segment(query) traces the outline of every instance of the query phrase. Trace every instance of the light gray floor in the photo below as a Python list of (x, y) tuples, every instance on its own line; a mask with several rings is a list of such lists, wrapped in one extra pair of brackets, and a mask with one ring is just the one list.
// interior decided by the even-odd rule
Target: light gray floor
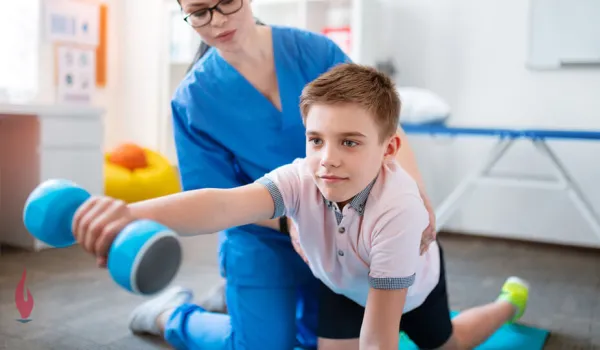
[[(132, 336), (127, 329), (127, 315), (142, 299), (127, 293), (114, 285), (106, 271), (95, 267), (93, 259), (76, 247), (61, 250), (51, 250), (35, 253), (4, 249), (0, 258), (0, 349), (61, 349), (159, 349), (167, 347), (159, 341)], [(490, 301), (497, 296), (500, 286), (507, 276), (517, 274), (528, 279), (532, 286), (530, 306), (522, 321), (528, 324), (547, 328), (553, 331), (545, 349), (600, 349), (600, 252), (576, 249), (498, 241), (443, 234), (440, 239), (445, 248), (451, 304), (453, 308), (460, 309)], [(219, 279), (216, 261), (216, 235), (187, 239), (185, 246), (186, 260), (176, 282), (192, 287), (200, 294), (206, 292)], [(19, 316), (14, 303), (14, 291), (25, 267), (27, 271), (27, 284), (35, 301), (31, 322), (23, 324), (16, 321)]]

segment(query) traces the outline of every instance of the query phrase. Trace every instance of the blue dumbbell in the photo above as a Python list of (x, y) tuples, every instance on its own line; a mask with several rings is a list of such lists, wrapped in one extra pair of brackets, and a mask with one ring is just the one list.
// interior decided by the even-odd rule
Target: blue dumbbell
[[(150, 220), (137, 220), (126, 227), (119, 233), (109, 250), (107, 266), (111, 276), (116, 283), (132, 293), (146, 295), (153, 294), (165, 288), (172, 280), (177, 273), (181, 264), (182, 256), (182, 249), (177, 235), (167, 227)], [(59, 248), (70, 246), (76, 243), (72, 230), (72, 222), (76, 209), (92, 196), (85, 190), (74, 183), (66, 180), (49, 180), (40, 184), (29, 196), (26, 202), (23, 215), (25, 227), (34, 237), (52, 247)]]

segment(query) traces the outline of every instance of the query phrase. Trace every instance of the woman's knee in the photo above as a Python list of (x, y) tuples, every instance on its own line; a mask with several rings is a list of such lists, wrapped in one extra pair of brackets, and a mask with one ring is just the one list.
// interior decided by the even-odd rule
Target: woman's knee
[(295, 348), (297, 331), (296, 322), (296, 310), (297, 292), (296, 288), (265, 288), (241, 286), (228, 284), (226, 288), (227, 304), (236, 343), (242, 344), (245, 349), (257, 349), (274, 350)]

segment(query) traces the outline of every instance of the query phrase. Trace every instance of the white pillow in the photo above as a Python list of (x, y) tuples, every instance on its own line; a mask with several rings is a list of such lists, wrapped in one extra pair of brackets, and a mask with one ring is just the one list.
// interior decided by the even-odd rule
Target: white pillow
[(400, 96), (402, 103), (400, 118), (400, 123), (420, 123), (441, 122), (445, 120), (450, 116), (451, 112), (450, 106), (442, 98), (431, 91), (426, 89), (414, 87), (398, 87), (397, 90)]

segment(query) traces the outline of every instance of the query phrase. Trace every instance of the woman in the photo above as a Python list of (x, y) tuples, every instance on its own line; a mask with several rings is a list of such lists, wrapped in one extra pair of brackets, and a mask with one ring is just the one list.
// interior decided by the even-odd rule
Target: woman
[[(305, 136), (298, 101), (303, 86), (336, 64), (350, 60), (333, 42), (320, 35), (296, 29), (255, 24), (249, 0), (179, 0), (185, 19), (211, 48), (200, 58), (181, 83), (172, 100), (172, 110), (179, 169), (184, 190), (206, 187), (228, 188), (249, 183), (275, 168), (305, 155)], [(212, 313), (192, 303), (192, 291), (182, 288), (172, 288), (160, 296), (141, 305), (132, 314), (130, 326), (132, 331), (162, 335), (175, 348), (255, 349), (270, 350), (291, 349), (296, 346), (315, 347), (316, 339), (312, 331), (316, 326), (316, 291), (318, 283), (291, 243), (286, 220), (265, 222), (232, 229), (221, 234), (220, 258), (222, 276), (226, 279), (226, 296), (228, 315)], [(399, 160), (423, 187), (413, 156), (402, 132), (401, 137), (405, 142)], [(435, 237), (433, 213), (430, 209), (431, 225), (424, 234), (424, 249)]]

